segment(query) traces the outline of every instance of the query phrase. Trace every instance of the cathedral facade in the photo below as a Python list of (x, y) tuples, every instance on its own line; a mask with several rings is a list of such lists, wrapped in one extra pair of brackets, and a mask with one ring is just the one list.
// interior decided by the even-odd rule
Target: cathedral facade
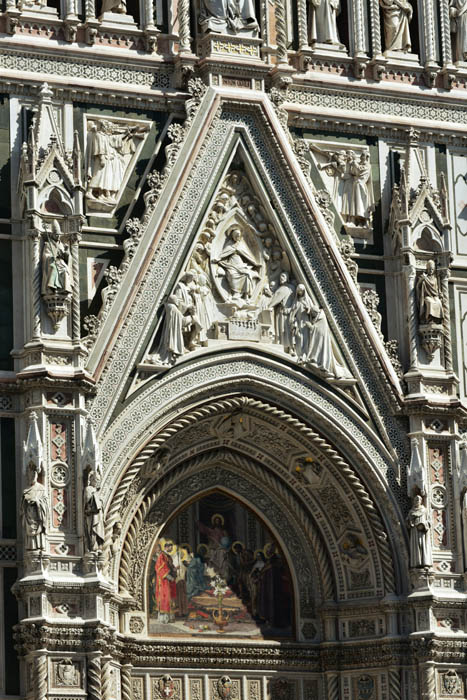
[(467, 0), (4, 0), (0, 17), (0, 291), (0, 491), (0, 695), (35, 700), (441, 700), (467, 696)]

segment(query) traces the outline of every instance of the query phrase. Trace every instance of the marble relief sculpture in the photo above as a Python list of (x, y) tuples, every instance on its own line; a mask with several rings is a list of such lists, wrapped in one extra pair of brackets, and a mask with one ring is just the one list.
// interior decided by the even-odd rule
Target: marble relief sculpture
[(201, 0), (199, 22), (201, 29), (205, 32), (250, 36), (255, 36), (259, 28), (255, 12), (255, 5), (254, 0)]
[(168, 294), (148, 362), (161, 368), (170, 366), (188, 352), (227, 341), (259, 342), (286, 353), (298, 363), (313, 369), (327, 378), (350, 379), (348, 371), (338, 360), (325, 314), (311, 297), (303, 282), (293, 276), (288, 256), (278, 239), (247, 179), (241, 172), (235, 171), (227, 176), (193, 250), (185, 271)]
[(411, 53), (411, 40), (409, 27), (413, 14), (413, 10), (412, 6), (408, 0), (380, 0), (380, 5), (383, 11), (385, 46), (386, 51), (390, 51)]
[(318, 43), (329, 44), (341, 46), (337, 26), (337, 16), (340, 11), (340, 0), (311, 0), (310, 4), (309, 27), (309, 40), (311, 44)]
[(428, 567), (432, 565), (432, 560), (430, 538), (430, 525), (427, 509), (423, 502), (421, 495), (415, 495), (413, 499), (413, 504), (407, 519), (407, 524), (409, 531), (410, 553), (410, 567), (415, 568)]
[[(108, 212), (112, 210), (115, 206), (131, 159), (136, 150), (138, 141), (144, 137), (148, 130), (148, 126), (122, 124), (106, 119), (100, 120), (88, 119), (87, 159), (87, 178), (86, 201), (89, 210)], [(118, 10), (115, 0), (104, 0), (103, 11), (124, 12), (124, 9)]]
[(450, 9), (451, 27), (451, 31), (455, 36), (455, 61), (467, 61), (467, 0), (451, 0)]
[(312, 144), (310, 149), (314, 152), (319, 167), (330, 180), (332, 184), (330, 188), (334, 203), (345, 223), (351, 228), (360, 228), (367, 229), (371, 228), (374, 209), (374, 201), (370, 154), (368, 150), (339, 149), (327, 150), (320, 144)]

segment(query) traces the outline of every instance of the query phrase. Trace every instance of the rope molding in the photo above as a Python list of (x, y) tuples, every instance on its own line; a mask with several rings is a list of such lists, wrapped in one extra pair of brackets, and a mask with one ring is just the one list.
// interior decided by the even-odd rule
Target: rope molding
[(135, 576), (135, 562), (139, 557), (138, 543), (147, 516), (154, 505), (173, 485), (178, 484), (188, 477), (208, 468), (214, 461), (218, 466), (221, 461), (232, 471), (232, 465), (237, 468), (239, 475), (247, 473), (256, 478), (256, 487), (265, 489), (265, 485), (272, 494), (271, 498), (277, 502), (288, 506), (288, 511), (295, 515), (294, 523), (299, 526), (294, 529), (305, 534), (308, 542), (311, 546), (316, 564), (314, 568), (322, 577), (321, 586), (323, 595), (328, 601), (334, 597), (334, 578), (328, 553), (324, 546), (318, 530), (313, 524), (310, 517), (291, 490), (282, 484), (280, 479), (252, 458), (238, 454), (227, 449), (221, 449), (208, 452), (186, 461), (170, 472), (158, 483), (153, 486), (140, 505), (134, 516), (124, 541), (119, 572), (119, 591), (136, 593), (141, 602), (142, 581), (136, 581), (142, 574), (141, 567)]
[[(309, 427), (283, 410), (262, 401), (242, 396), (218, 401), (208, 405), (202, 406), (173, 422), (148, 443), (132, 463), (122, 478), (107, 514), (107, 547), (113, 524), (117, 518), (123, 500), (131, 484), (143, 466), (147, 466), (155, 451), (179, 431), (207, 417), (221, 413), (230, 412), (248, 407), (254, 408), (283, 421), (297, 430), (304, 436), (334, 464), (349, 482), (369, 520), (379, 544), (378, 550), (382, 565), (386, 591), (395, 591), (393, 560), (384, 526), (368, 492), (354, 471), (324, 439)], [(148, 510), (144, 512), (139, 508), (134, 515), (128, 531), (133, 539)], [(127, 577), (129, 564), (128, 553), (124, 551), (121, 562)], [(154, 495), (153, 503), (147, 504), (149, 510), (160, 495)]]

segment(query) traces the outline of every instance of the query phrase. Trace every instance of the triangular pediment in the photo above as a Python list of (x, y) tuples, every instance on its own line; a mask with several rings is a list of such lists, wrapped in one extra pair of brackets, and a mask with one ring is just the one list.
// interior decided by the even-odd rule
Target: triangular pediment
[[(386, 383), (385, 400), (398, 401), (399, 383), (382, 343), (366, 311), (357, 288), (340, 253), (333, 233), (314, 199), (312, 188), (298, 163), (289, 140), (267, 98), (258, 96), (238, 108), (238, 93), (232, 100), (227, 91), (207, 90), (202, 107), (194, 117), (175, 159), (171, 150), (170, 171), (151, 179), (158, 182), (157, 197), (145, 197), (151, 207), (144, 215), (137, 234), (138, 242), (99, 330), (101, 341), (91, 351), (87, 368), (95, 374), (100, 392), (112, 374), (114, 361), (120, 369), (119, 395), (108, 401), (103, 395), (99, 410), (107, 403), (106, 412), (135, 398), (141, 388), (191, 362), (214, 362), (216, 354), (236, 352), (265, 357), (289, 371), (300, 372), (310, 380), (349, 399), (367, 416), (377, 413), (370, 407), (377, 382)], [(96, 408), (96, 423), (111, 419)]]
[(180, 272), (168, 293), (160, 311), (158, 322), (140, 364), (133, 388), (154, 375), (198, 355), (245, 346), (297, 365), (331, 382), (346, 385), (356, 382), (328, 322), (326, 313), (310, 286), (279, 219), (265, 193), (256, 170), (241, 137), (236, 135), (228, 163), (208, 206), (204, 219), (189, 248)]

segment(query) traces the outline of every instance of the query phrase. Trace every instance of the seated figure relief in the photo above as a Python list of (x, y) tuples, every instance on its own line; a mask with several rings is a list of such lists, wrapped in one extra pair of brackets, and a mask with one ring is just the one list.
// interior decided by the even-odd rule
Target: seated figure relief
[(304, 284), (293, 276), (289, 258), (278, 239), (246, 177), (237, 170), (227, 176), (193, 250), (185, 270), (168, 295), (147, 361), (161, 369), (171, 366), (185, 354), (207, 346), (212, 347), (231, 341), (259, 343), (287, 354), (302, 366), (310, 368), (329, 379), (351, 379), (349, 372), (339, 361), (325, 314), (311, 297)]
[(255, 5), (254, 0), (201, 0), (200, 6), (199, 23), (202, 30), (206, 33), (216, 33), (249, 36), (256, 36), (259, 29), (255, 11)]

